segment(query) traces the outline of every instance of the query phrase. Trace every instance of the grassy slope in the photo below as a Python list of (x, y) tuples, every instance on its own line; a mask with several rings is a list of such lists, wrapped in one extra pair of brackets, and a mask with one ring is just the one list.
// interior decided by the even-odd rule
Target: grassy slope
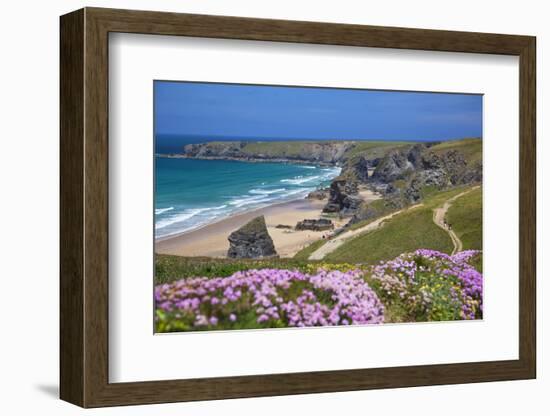
[(458, 237), (462, 240), (464, 249), (482, 249), (482, 189), (480, 188), (466, 195), (463, 196), (454, 201), (447, 213), (447, 220), (452, 226)]
[(452, 243), (447, 234), (433, 223), (431, 210), (423, 209), (417, 209), (399, 215), (395, 217), (382, 227), (362, 236), (355, 238), (330, 254), (326, 257), (326, 261), (371, 263), (396, 257), (403, 252), (412, 251), (419, 248), (427, 248), (450, 253), (453, 247)]
[(315, 251), (323, 245), (328, 240), (321, 239), (316, 241), (305, 247), (295, 254), (293, 258), (297, 260), (308, 260), (309, 256)]
[(238, 271), (247, 270), (258, 268), (279, 268), (283, 269), (296, 268), (301, 270), (311, 263), (315, 262), (292, 259), (275, 259), (253, 260), (242, 259), (238, 260), (201, 257), (187, 257), (155, 254), (155, 284), (166, 283), (179, 279), (189, 277), (223, 277), (228, 276)]
[[(320, 141), (305, 141), (252, 141), (247, 143), (242, 149), (249, 154), (262, 154), (274, 157), (294, 156), (299, 155), (303, 149), (303, 145), (307, 143), (315, 143)], [(378, 157), (382, 157), (388, 150), (400, 148), (412, 145), (416, 142), (398, 141), (374, 141), (355, 141), (355, 146), (346, 152), (346, 157), (349, 158), (360, 155), (366, 152), (371, 158)], [(455, 149), (461, 151), (470, 163), (481, 160), (482, 150), (482, 141), (478, 138), (467, 138), (463, 139), (455, 140), (440, 143), (430, 148), (437, 153)], [(322, 141), (322, 143), (336, 143), (342, 141)], [(347, 142), (353, 142), (352, 139)]]
[[(258, 154), (262, 154), (274, 157), (291, 157), (300, 155), (303, 150), (304, 143), (315, 143), (319, 141), (267, 141), (265, 142), (249, 142), (243, 147), (243, 151), (251, 155)], [(353, 148), (349, 149), (345, 156), (349, 158), (368, 151), (369, 157), (382, 157), (388, 150), (410, 144), (410, 142), (365, 141), (358, 141)], [(322, 143), (336, 143), (341, 141), (322, 141)]]
[[(346, 142), (354, 144), (343, 154), (343, 160), (351, 160), (365, 154), (369, 159), (382, 158), (388, 151), (408, 147), (416, 143), (409, 141), (387, 141), (367, 140), (363, 141), (345, 140), (329, 140), (325, 141), (313, 140), (282, 140), (280, 141), (250, 141), (245, 143), (241, 150), (250, 157), (258, 155), (269, 158), (279, 158), (300, 159), (304, 157), (311, 148), (306, 146), (318, 143), (339, 143)], [(481, 162), (482, 154), (482, 141), (478, 138), (467, 138), (443, 142), (432, 146), (431, 150), (437, 153), (442, 153), (446, 151), (455, 149), (463, 153), (469, 165)], [(207, 143), (215, 150), (221, 150), (227, 146), (229, 142), (221, 142), (214, 141)]]
[(356, 142), (356, 145), (346, 153), (346, 157), (350, 158), (359, 155), (363, 153), (368, 153), (369, 158), (375, 158), (384, 156), (388, 150), (400, 148), (408, 145), (412, 145), (412, 142), (384, 141), (365, 141), (361, 142)]
[(430, 195), (424, 202), (424, 206), (397, 215), (387, 222), (380, 228), (366, 234), (357, 237), (349, 241), (327, 256), (324, 260), (328, 262), (344, 262), (371, 263), (394, 258), (402, 253), (420, 248), (427, 248), (450, 253), (453, 247), (451, 239), (446, 232), (433, 223), (433, 209), (451, 197), (463, 191), (466, 188), (456, 188), (452, 190), (440, 192)]
[[(336, 143), (344, 141), (351, 142), (355, 142), (354, 146), (346, 152), (345, 157), (350, 158), (366, 153), (371, 158), (383, 157), (388, 150), (400, 148), (413, 145), (416, 142), (398, 141), (385, 141), (367, 140), (363, 141), (345, 140), (329, 140), (325, 141), (307, 140), (283, 140), (279, 141), (251, 141), (246, 143), (242, 149), (246, 153), (252, 156), (257, 154), (261, 154), (275, 158), (280, 157), (294, 157), (299, 156), (303, 151), (304, 144), (321, 143)], [(465, 157), (470, 163), (481, 159), (481, 139), (470, 138), (445, 142), (432, 146), (432, 150), (436, 152), (441, 152), (452, 149), (456, 149), (464, 153)], [(208, 144), (213, 147), (222, 146), (226, 146), (229, 142), (219, 142), (213, 141)]]
[(304, 143), (312, 143), (305, 141), (267, 141), (265, 142), (250, 142), (245, 145), (242, 150), (251, 155), (261, 154), (273, 157), (288, 157), (297, 156), (302, 152)]

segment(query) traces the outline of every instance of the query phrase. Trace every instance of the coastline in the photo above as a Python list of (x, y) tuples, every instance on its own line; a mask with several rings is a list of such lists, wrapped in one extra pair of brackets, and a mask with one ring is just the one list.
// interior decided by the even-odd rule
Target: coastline
[[(304, 247), (321, 238), (327, 232), (305, 231), (275, 228), (280, 224), (294, 227), (298, 221), (305, 219), (317, 219), (323, 217), (322, 210), (327, 200), (312, 200), (303, 198), (278, 203), (229, 216), (193, 230), (170, 236), (163, 237), (155, 240), (155, 254), (167, 254), (183, 256), (202, 256), (222, 258), (226, 256), (229, 245), (227, 238), (231, 232), (235, 231), (257, 216), (264, 215), (269, 233), (274, 242), (275, 247), (280, 257), (291, 257)], [(337, 228), (346, 221), (330, 217)]]
[(341, 167), (341, 163), (331, 163), (322, 161), (318, 161), (301, 159), (277, 158), (269, 158), (249, 157), (245, 158), (226, 156), (208, 156), (196, 157), (178, 153), (168, 154), (160, 153), (156, 153), (155, 158), (177, 159), (200, 160), (227, 161), (231, 161), (249, 163), (284, 163), (300, 165), (317, 166), (324, 168), (335, 167)]

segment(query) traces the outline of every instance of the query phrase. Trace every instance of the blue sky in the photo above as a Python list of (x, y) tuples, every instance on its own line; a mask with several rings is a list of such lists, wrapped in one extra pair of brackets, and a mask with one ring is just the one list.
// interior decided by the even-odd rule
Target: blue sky
[(482, 137), (482, 95), (405, 92), (320, 88), (287, 87), (227, 84), (154, 81), (155, 107), (155, 134), (210, 138), (229, 137), (239, 139), (353, 139), (380, 140), (445, 140), (466, 137)]

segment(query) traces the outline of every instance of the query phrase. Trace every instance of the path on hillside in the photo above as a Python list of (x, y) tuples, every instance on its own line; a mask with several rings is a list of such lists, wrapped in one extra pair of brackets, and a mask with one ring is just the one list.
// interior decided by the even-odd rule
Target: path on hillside
[(433, 222), (439, 227), (448, 233), (453, 243), (453, 250), (451, 254), (454, 254), (463, 250), (463, 245), (461, 241), (453, 230), (449, 229), (445, 226), (445, 217), (449, 208), (451, 207), (453, 202), (457, 199), (471, 192), (480, 187), (476, 186), (456, 195), (449, 199), (441, 206), (433, 210)]
[(328, 254), (332, 252), (349, 240), (355, 237), (378, 228), (382, 226), (384, 222), (401, 213), (421, 206), (424, 204), (420, 203), (407, 208), (396, 211), (388, 215), (381, 217), (358, 229), (346, 231), (331, 239), (327, 240), (328, 241), (309, 256), (309, 260), (321, 260)]

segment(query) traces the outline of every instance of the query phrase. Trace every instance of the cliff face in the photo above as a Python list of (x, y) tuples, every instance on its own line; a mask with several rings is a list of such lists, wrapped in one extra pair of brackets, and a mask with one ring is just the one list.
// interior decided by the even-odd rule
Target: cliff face
[(358, 208), (362, 201), (357, 195), (358, 193), (358, 187), (357, 182), (351, 180), (347, 180), (343, 178), (337, 178), (332, 181), (329, 192), (329, 199), (323, 210), (326, 213), (338, 213), (345, 215), (353, 212)]
[(381, 211), (400, 208), (407, 205), (417, 203), (421, 201), (427, 188), (441, 190), (463, 185), (469, 185), (482, 182), (482, 147), (481, 140), (468, 140), (442, 143), (431, 146), (419, 144), (404, 148), (392, 150), (380, 159), (372, 174), (365, 181), (370, 188), (379, 191), (383, 196), (383, 201), (374, 206), (367, 204), (361, 204), (355, 211), (351, 223), (357, 222), (377, 216)]
[(408, 149), (389, 152), (378, 164), (369, 180), (375, 184), (388, 185), (395, 184), (396, 181), (401, 181), (409, 184), (413, 183), (416, 188), (429, 185), (441, 188), (464, 184), (468, 184), (481, 181), (481, 161), (474, 158), (468, 160), (463, 151), (453, 148), (435, 151), (421, 144), (417, 144)]
[[(248, 141), (214, 142), (186, 145), (181, 157), (190, 158), (236, 160), (256, 162), (267, 161), (305, 163), (342, 166), (340, 177), (334, 179), (329, 190), (329, 199), (324, 211), (344, 215), (354, 215), (354, 222), (371, 217), (380, 209), (393, 209), (419, 202), (428, 188), (443, 189), (468, 184), (478, 183), (482, 181), (482, 143), (480, 139), (464, 139), (455, 141), (426, 143), (361, 141), (280, 141), (252, 142)], [(365, 186), (382, 194), (384, 200), (378, 203), (376, 208), (370, 205), (366, 206), (357, 195), (358, 186)]]
[(345, 158), (346, 153), (354, 147), (354, 143), (345, 141), (335, 142), (328, 141), (312, 142), (289, 141), (285, 142), (212, 142), (197, 144), (190, 144), (185, 146), (183, 156), (188, 158), (211, 159), (230, 159), (250, 161), (290, 161), (306, 163), (317, 163), (335, 165), (341, 164)]

